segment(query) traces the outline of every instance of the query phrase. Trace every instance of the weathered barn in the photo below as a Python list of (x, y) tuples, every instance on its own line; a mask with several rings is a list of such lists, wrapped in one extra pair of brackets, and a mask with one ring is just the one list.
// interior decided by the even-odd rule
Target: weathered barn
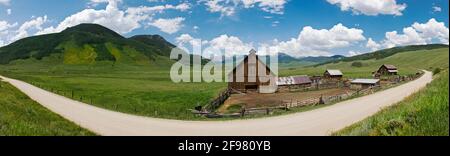
[(385, 64), (381, 66), (376, 73), (378, 76), (383, 75), (397, 75), (398, 73), (398, 68), (396, 66), (387, 64)]
[(267, 65), (260, 60), (255, 50), (251, 50), (249, 54), (245, 57), (243, 61), (238, 64), (228, 75), (228, 88), (232, 90), (246, 93), (247, 92), (272, 93), (275, 93), (277, 89), (276, 80), (276, 76)]
[(279, 77), (277, 81), (278, 91), (282, 92), (286, 92), (291, 90), (294, 89), (304, 89), (312, 86), (312, 82), (313, 83), (309, 76), (303, 75), (299, 76), (295, 76), (283, 77)]
[(380, 80), (378, 79), (356, 79), (352, 81), (351, 82), (351, 88), (354, 89), (364, 89), (372, 87), (379, 86), (380, 84)]
[(323, 76), (325, 79), (334, 80), (341, 80), (343, 76), (343, 73), (339, 70), (333, 70), (330, 69), (326, 70)]

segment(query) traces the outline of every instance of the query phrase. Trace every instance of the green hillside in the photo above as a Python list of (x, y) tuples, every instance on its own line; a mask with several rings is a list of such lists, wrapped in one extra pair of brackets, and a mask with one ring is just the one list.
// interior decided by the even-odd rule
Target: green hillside
[(160, 56), (168, 56), (173, 45), (169, 43), (161, 37), (156, 37), (152, 40), (141, 40), (139, 36), (128, 39), (123, 37), (115, 32), (97, 24), (81, 24), (67, 29), (59, 33), (44, 35), (30, 37), (22, 39), (4, 47), (0, 47), (0, 64), (6, 64), (19, 59), (27, 59), (31, 58), (39, 60), (49, 56), (59, 54), (64, 58), (58, 63), (71, 64), (95, 64), (100, 61), (109, 61), (113, 64), (117, 63), (134, 64), (149, 64), (157, 59), (164, 59), (168, 60), (168, 57), (157, 57)]
[[(435, 68), (448, 68), (449, 64), (449, 48), (438, 48), (440, 49), (425, 50), (411, 51), (399, 53), (393, 55), (385, 58), (380, 59), (358, 60), (351, 61), (347, 62), (343, 61), (321, 65), (316, 66), (304, 67), (292, 68), (294, 67), (286, 68), (282, 68), (280, 71), (280, 75), (321, 75), (327, 69), (339, 69), (343, 72), (346, 77), (370, 77), (373, 71), (375, 71), (383, 64), (393, 64), (399, 68), (399, 74), (404, 75), (411, 74), (415, 73), (421, 69), (432, 70)], [(352, 65), (355, 62), (359, 62), (363, 65), (359, 67)]]
[(382, 110), (382, 111), (354, 125), (335, 133), (334, 135), (375, 136), (449, 136), (449, 81), (449, 74), (447, 70), (437, 75), (431, 84), (427, 86), (427, 88), (411, 96), (405, 100), (395, 105)]
[(28, 97), (12, 86), (10, 84), (0, 81), (0, 136), (75, 136), (96, 135), (84, 129), (71, 122), (66, 120), (60, 116), (51, 112), (32, 100)]
[(430, 50), (444, 48), (448, 48), (449, 46), (448, 45), (440, 44), (430, 44), (426, 45), (414, 45), (397, 47), (380, 50), (370, 53), (363, 54), (351, 57), (343, 58), (339, 60), (333, 60), (327, 61), (316, 65), (314, 66), (318, 66), (331, 63), (337, 63), (341, 61), (346, 62), (350, 62), (360, 60), (381, 59), (389, 57), (399, 53), (408, 52), (418, 51), (423, 50)]

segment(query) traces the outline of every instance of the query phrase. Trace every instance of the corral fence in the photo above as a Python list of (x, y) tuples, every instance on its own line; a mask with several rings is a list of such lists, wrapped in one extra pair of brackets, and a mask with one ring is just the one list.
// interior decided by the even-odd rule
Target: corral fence
[(227, 89), (226, 90), (220, 93), (219, 93), (218, 97), (214, 99), (208, 103), (202, 108), (198, 108), (197, 111), (208, 112), (212, 112), (225, 102), (231, 95), (233, 90)]

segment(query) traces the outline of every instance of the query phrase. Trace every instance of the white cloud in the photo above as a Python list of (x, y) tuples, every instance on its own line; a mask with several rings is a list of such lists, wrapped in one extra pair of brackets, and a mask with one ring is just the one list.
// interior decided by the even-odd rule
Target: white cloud
[(10, 0), (0, 0), (0, 4), (2, 5), (9, 6), (10, 4)]
[(369, 38), (367, 43), (366, 46), (366, 47), (371, 49), (372, 51), (376, 51), (380, 49), (381, 45), (377, 43), (371, 38)]
[(42, 25), (48, 21), (47, 18), (47, 16), (42, 16), (44, 17), (38, 17), (33, 19), (29, 21), (24, 22), (19, 28), (16, 32), (17, 34), (10, 40), (14, 41), (23, 38), (27, 37), (31, 34), (29, 34), (31, 30), (39, 31), (43, 29), (42, 26)]
[(14, 27), (17, 26), (17, 23), (11, 24), (10, 23), (6, 21), (1, 21), (0, 19), (0, 32), (2, 32)]
[(386, 32), (385, 39), (381, 41), (382, 47), (389, 48), (397, 46), (414, 45), (420, 45), (427, 44), (435, 42), (435, 40), (439, 40), (440, 43), (447, 44), (449, 43), (449, 30), (443, 22), (439, 22), (432, 18), (426, 23), (419, 23), (415, 22), (412, 26), (404, 28), (403, 30), (403, 34), (400, 34), (396, 31)]
[(47, 16), (42, 16), (44, 17), (35, 17), (30, 20), (23, 23), (19, 28), (15, 29), (18, 24), (18, 23), (11, 24), (5, 21), (0, 21), (0, 46), (11, 43), (12, 42), (29, 36), (35, 32), (39, 31), (43, 29), (42, 27), (47, 21), (48, 23)]
[(432, 9), (433, 7), (433, 12), (441, 12), (442, 10), (442, 8), (437, 6), (433, 6)]
[(148, 24), (154, 26), (158, 28), (163, 32), (170, 34), (172, 34), (178, 32), (183, 26), (182, 22), (186, 19), (181, 17), (175, 17), (177, 18), (169, 19), (158, 19)]
[(315, 29), (309, 26), (304, 27), (299, 34), (298, 38), (292, 38), (291, 40), (287, 41), (280, 42), (276, 39), (272, 45), (273, 49), (276, 49), (280, 52), (288, 54), (295, 57), (312, 56), (331, 55), (330, 50), (340, 48), (348, 47), (366, 39), (363, 35), (363, 30), (358, 29), (354, 28), (348, 28), (343, 25), (339, 23), (330, 29)]
[(247, 8), (245, 9), (257, 7), (265, 12), (271, 13), (274, 14), (284, 14), (284, 10), (285, 4), (288, 2), (285, 0), (202, 0), (198, 3), (202, 3), (207, 6), (207, 10), (211, 12), (217, 12), (221, 13), (221, 16), (230, 16), (234, 15), (239, 8)]
[(360, 14), (375, 16), (380, 14), (389, 15), (401, 16), (402, 15), (402, 11), (406, 9), (407, 5), (405, 4), (397, 4), (396, 0), (326, 0), (330, 3), (334, 5), (338, 5), (342, 11), (351, 11), (355, 14), (359, 15)]
[(348, 57), (364, 54), (361, 52), (353, 51), (349, 51), (347, 55), (347, 57)]
[(431, 42), (431, 40), (435, 38), (440, 40), (441, 43), (448, 43), (449, 41), (449, 28), (445, 26), (444, 22), (439, 22), (432, 18), (426, 23), (421, 24), (416, 22), (411, 26), (416, 30), (420, 32), (420, 36), (426, 40), (427, 42)]
[(209, 50), (206, 51), (207, 55), (208, 54), (214, 53), (218, 51), (222, 51), (226, 52), (224, 57), (229, 57), (234, 55), (238, 55), (247, 54), (253, 47), (251, 43), (245, 43), (239, 38), (235, 36), (230, 36), (226, 34), (224, 34), (213, 39), (208, 42), (209, 46)]
[[(235, 55), (247, 55), (249, 50), (258, 48), (258, 50), (269, 49), (271, 50), (271, 54), (276, 53), (285, 53), (295, 57), (318, 56), (328, 56), (332, 55), (331, 50), (348, 47), (353, 45), (366, 39), (363, 35), (363, 30), (352, 28), (348, 28), (341, 24), (337, 24), (330, 29), (315, 29), (309, 26), (303, 28), (297, 37), (286, 41), (279, 41), (276, 39), (269, 43), (262, 43), (255, 47), (253, 43), (247, 43), (243, 41), (238, 37), (224, 34), (207, 41), (202, 41), (199, 39), (195, 38), (188, 34), (183, 34), (176, 38), (176, 42), (183, 50), (186, 43), (190, 44), (190, 46), (195, 45), (202, 45), (204, 50), (204, 56), (208, 57), (212, 54), (222, 54), (219, 52), (225, 52), (225, 57), (229, 57)], [(264, 53), (264, 50), (259, 52)]]
[(122, 0), (91, 0), (91, 3), (95, 4), (102, 3), (108, 3), (105, 9), (100, 10), (90, 9), (86, 9), (67, 17), (55, 27), (52, 26), (41, 31), (39, 34), (44, 34), (48, 33), (59, 32), (69, 27), (77, 25), (83, 23), (94, 23), (102, 25), (122, 34), (125, 34), (130, 32), (141, 27), (143, 22), (151, 22), (152, 18), (155, 14), (164, 12), (164, 11), (169, 9), (183, 11), (190, 9), (190, 5), (186, 3), (182, 3), (176, 6), (172, 5), (164, 5), (148, 7), (148, 6), (131, 7), (124, 10), (120, 10), (118, 5)]
[(7, 15), (11, 15), (12, 14), (12, 10), (11, 9), (7, 9), (6, 11)]

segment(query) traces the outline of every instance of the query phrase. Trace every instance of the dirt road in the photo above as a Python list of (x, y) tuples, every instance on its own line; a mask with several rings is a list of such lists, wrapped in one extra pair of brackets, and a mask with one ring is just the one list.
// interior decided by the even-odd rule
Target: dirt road
[(274, 117), (256, 119), (232, 121), (181, 121), (143, 117), (115, 112), (96, 107), (69, 99), (63, 96), (57, 95), (36, 87), (24, 82), (12, 79), (1, 77), (19, 89), (33, 99), (44, 106), (67, 119), (76, 123), (83, 127), (101, 135), (146, 135), (155, 136), (166, 135), (211, 136), (243, 136), (252, 136), (267, 135), (272, 136), (285, 135), (289, 136), (304, 135), (328, 135), (333, 131), (341, 129), (374, 114), (382, 108), (396, 103), (400, 101), (422, 88), (428, 83), (432, 81), (432, 73), (426, 72), (421, 78), (403, 85), (370, 95), (350, 100), (326, 107), (306, 112)]

